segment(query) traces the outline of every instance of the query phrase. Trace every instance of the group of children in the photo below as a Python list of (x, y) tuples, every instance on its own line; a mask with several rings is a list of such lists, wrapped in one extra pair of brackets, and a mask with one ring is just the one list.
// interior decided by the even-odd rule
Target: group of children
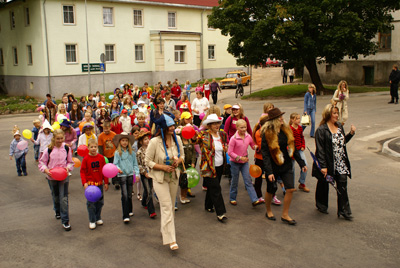
[[(99, 187), (103, 196), (96, 202), (87, 201), (87, 208), (89, 216), (89, 228), (93, 229), (102, 224), (101, 211), (104, 204), (103, 191), (107, 191), (110, 179), (116, 190), (121, 190), (122, 217), (124, 223), (128, 223), (133, 215), (132, 202), (133, 189), (135, 184), (137, 197), (143, 207), (147, 209), (150, 218), (155, 218), (156, 214), (153, 199), (155, 195), (145, 158), (146, 151), (149, 141), (156, 130), (153, 123), (159, 115), (164, 113), (174, 118), (177, 134), (181, 134), (185, 155), (184, 164), (186, 168), (196, 167), (200, 151), (195, 139), (185, 139), (182, 134), (183, 127), (190, 125), (198, 132), (204, 130), (203, 126), (196, 126), (193, 122), (193, 113), (190, 109), (190, 103), (183, 102), (170, 113), (166, 108), (166, 99), (162, 98), (158, 88), (148, 93), (148, 89), (138, 91), (136, 87), (132, 92), (129, 85), (125, 85), (121, 96), (120, 90), (116, 90), (114, 97), (108, 106), (103, 96), (97, 96), (89, 95), (87, 99), (81, 98), (79, 104), (70, 93), (67, 97), (69, 103), (63, 99), (54, 118), (42, 109), (39, 119), (33, 121), (33, 136), (30, 140), (34, 143), (34, 158), (48, 178), (52, 181), (47, 162), (43, 162), (43, 155), (49, 158), (49, 147), (54, 146), (57, 140), (61, 140), (65, 146), (67, 153), (73, 154), (80, 145), (86, 145), (89, 153), (83, 158), (80, 173), (82, 184), (85, 189), (89, 186), (94, 185)], [(238, 108), (243, 112), (240, 104), (232, 105), (226, 104), (222, 115), (218, 106), (212, 106), (205, 110), (204, 120), (211, 114), (216, 114), (223, 117), (222, 130), (227, 121), (234, 134), (228, 135), (230, 140), (228, 154), (232, 160), (225, 170), (225, 175), (229, 178), (234, 177), (230, 187), (230, 203), (236, 206), (236, 201), (240, 164), (248, 163), (249, 159), (247, 151), (249, 145), (255, 150), (255, 162), (263, 171), (262, 157), (259, 151), (261, 147), (260, 136), (260, 129), (265, 120), (262, 120), (274, 106), (270, 104), (265, 104), (262, 116), (253, 131), (249, 127), (248, 119), (244, 117), (242, 121), (236, 118)], [(14, 132), (14, 138), (10, 146), (10, 160), (14, 156), (17, 168), (18, 176), (27, 175), (25, 156), (28, 152), (28, 146), (22, 150), (18, 148), (18, 143), (24, 140), (16, 126)], [(253, 205), (257, 205), (264, 202), (261, 189), (262, 177), (256, 178), (254, 187), (248, 171), (241, 170), (249, 194)], [(295, 139), (296, 149), (300, 151), (304, 160), (305, 144), (299, 114), (295, 113), (290, 116), (290, 123)], [(113, 178), (106, 178), (103, 174), (102, 170), (106, 163), (104, 157), (118, 168), (118, 175)], [(194, 197), (187, 185), (182, 184), (179, 199), (182, 204), (190, 203), (189, 197)], [(306, 173), (301, 172), (299, 183), (299, 188), (306, 192), (310, 191), (305, 185)], [(63, 131), (57, 130), (57, 136), (52, 123), (61, 117), (59, 124)], [(60, 215), (56, 203), (54, 203), (57, 219)], [(53, 103), (50, 96), (44, 106), (48, 107), (47, 103)], [(69, 222), (64, 222), (68, 228), (63, 227), (67, 230), (71, 230)], [(65, 167), (70, 164), (67, 156), (66, 160)], [(52, 189), (53, 202), (55, 198), (55, 194)], [(171, 94), (166, 90), (165, 95)], [(277, 199), (276, 205), (281, 202)], [(236, 132), (238, 136), (233, 137)]]

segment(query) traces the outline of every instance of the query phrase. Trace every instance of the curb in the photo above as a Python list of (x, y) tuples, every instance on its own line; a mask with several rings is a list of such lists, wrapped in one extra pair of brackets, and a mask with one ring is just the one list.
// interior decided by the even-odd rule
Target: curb
[(395, 157), (400, 158), (400, 153), (397, 152), (389, 148), (389, 143), (399, 138), (397, 137), (392, 139), (391, 139), (385, 142), (384, 143), (382, 147), (382, 153)]

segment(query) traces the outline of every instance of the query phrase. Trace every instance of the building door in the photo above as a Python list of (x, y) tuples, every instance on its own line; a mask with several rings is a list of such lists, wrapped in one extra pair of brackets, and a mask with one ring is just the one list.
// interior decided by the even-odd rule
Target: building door
[(374, 83), (374, 67), (372, 66), (364, 66), (364, 84), (367, 85), (373, 85)]

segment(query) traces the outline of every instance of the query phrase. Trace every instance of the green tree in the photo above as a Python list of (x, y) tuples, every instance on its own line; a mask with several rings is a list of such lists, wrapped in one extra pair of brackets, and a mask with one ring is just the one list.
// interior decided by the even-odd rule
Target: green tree
[(378, 32), (387, 30), (393, 27), (391, 23), (393, 19), (391, 12), (400, 9), (400, 0), (219, 0), (219, 6), (213, 8), (212, 13), (209, 17), (209, 26), (221, 29), (222, 34), (230, 37), (228, 47), (228, 52), (237, 57), (237, 63), (243, 65), (257, 64), (269, 57), (287, 61), (289, 65), (303, 65), (308, 69), (312, 82), (320, 89), (324, 89), (317, 69), (317, 62), (325, 62), (331, 64), (340, 63), (346, 56), (357, 59), (359, 55), (369, 55), (375, 53), (377, 49), (377, 44), (374, 38)]

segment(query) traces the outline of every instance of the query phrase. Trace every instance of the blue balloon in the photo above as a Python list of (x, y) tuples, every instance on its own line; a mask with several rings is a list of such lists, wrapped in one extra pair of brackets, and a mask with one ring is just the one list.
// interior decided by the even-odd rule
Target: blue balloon
[(226, 154), (226, 158), (227, 164), (230, 164), (230, 158), (227, 152)]
[(112, 100), (114, 97), (114, 95), (109, 95), (109, 99)]
[(85, 196), (88, 201), (92, 202), (96, 202), (101, 198), (102, 194), (102, 193), (99, 187), (91, 185), (92, 186), (88, 186), (85, 191)]

